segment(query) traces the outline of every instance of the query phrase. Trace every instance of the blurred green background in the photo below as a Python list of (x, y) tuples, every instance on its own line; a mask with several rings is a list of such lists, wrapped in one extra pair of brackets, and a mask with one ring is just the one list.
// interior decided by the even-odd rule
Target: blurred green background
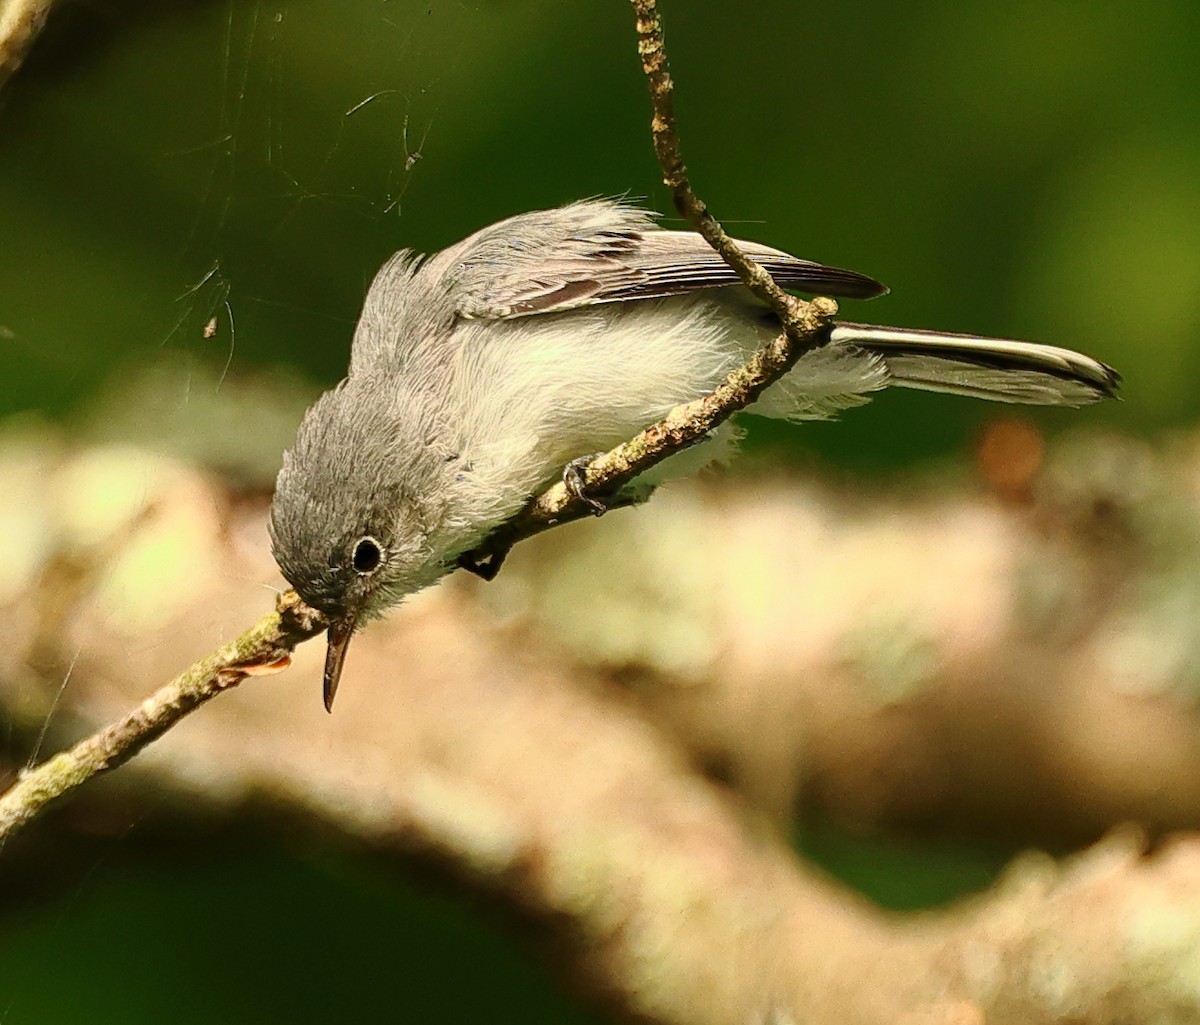
[[(155, 407), (201, 431), (235, 430), (233, 464), (257, 467), (267, 482), (285, 437), (239, 428), (237, 403), (216, 414), (219, 389), (254, 380), (307, 399), (342, 375), (356, 311), (375, 268), (396, 248), (436, 249), (499, 217), (588, 195), (630, 193), (669, 213), (648, 138), (648, 106), (625, 2), (328, 0), (140, 2), (62, 0), (27, 65), (0, 94), (0, 417), (32, 413), (102, 434), (115, 407), (99, 397), (155, 368)], [(952, 0), (816, 5), (780, 0), (747, 3), (663, 2), (685, 152), (698, 190), (734, 232), (882, 278), (893, 295), (849, 312), (857, 319), (1036, 338), (1081, 348), (1124, 373), (1126, 403), (1038, 415), (1049, 431), (1084, 422), (1147, 435), (1195, 421), (1200, 360), (1200, 66), (1194, 55), (1200, 8), (1186, 0), (956, 3)], [(223, 848), (206, 881), (180, 884), (175, 866), (144, 857), (127, 838), (103, 853), (56, 898), (0, 917), (0, 1022), (155, 1021), (297, 1022), (384, 1016), (423, 1021), (585, 1020), (501, 924), (431, 889), (327, 855), (304, 859), (260, 842)], [(897, 392), (834, 423), (795, 429), (756, 424), (749, 443), (774, 459), (818, 461), (832, 473), (894, 475), (933, 457), (961, 455), (996, 406)], [(987, 880), (1002, 854), (855, 846), (814, 830), (808, 849), (878, 898), (900, 906), (936, 902)], [(179, 964), (178, 986), (128, 992), (148, 964)], [(240, 965), (238, 973), (189, 971), (196, 960)]]
[[(8, 370), (0, 379), (0, 414), (33, 409), (66, 416), (106, 383), (163, 358), (234, 376), (297, 367), (314, 388), (340, 376), (354, 319), (372, 272), (396, 248), (437, 249), (495, 218), (588, 195), (629, 193), (671, 213), (648, 142), (647, 103), (624, 2), (403, 2), (396, 0), (148, 3), (65, 0), (28, 64), (0, 97), (0, 336)], [(887, 322), (1039, 338), (1087, 350), (1125, 372), (1127, 404), (1087, 412), (1086, 418), (1146, 432), (1194, 419), (1200, 312), (1200, 90), (1192, 46), (1200, 11), (1186, 2), (1119, 3), (865, 4), (817, 7), (781, 2), (668, 4), (666, 14), (685, 149), (697, 188), (734, 230), (822, 261), (864, 269), (890, 284), (894, 294), (850, 313)], [(778, 445), (873, 470), (959, 449), (996, 407), (894, 393), (838, 423), (786, 431)], [(177, 402), (188, 399), (189, 374), (176, 372)], [(1077, 413), (1049, 415), (1051, 427), (1080, 421)]]

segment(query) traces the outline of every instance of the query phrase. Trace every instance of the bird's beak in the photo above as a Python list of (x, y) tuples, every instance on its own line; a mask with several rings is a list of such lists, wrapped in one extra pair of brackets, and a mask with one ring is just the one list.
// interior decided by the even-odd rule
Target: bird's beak
[(324, 703), (327, 711), (331, 712), (334, 699), (342, 671), (346, 653), (356, 625), (356, 616), (354, 612), (348, 612), (344, 616), (332, 620), (327, 632), (327, 652), (324, 673)]

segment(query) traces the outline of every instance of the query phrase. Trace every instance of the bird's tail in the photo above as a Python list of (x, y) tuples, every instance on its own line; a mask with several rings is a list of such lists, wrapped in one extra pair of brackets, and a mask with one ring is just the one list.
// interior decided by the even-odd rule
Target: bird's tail
[(1038, 343), (940, 332), (837, 322), (829, 339), (833, 344), (853, 346), (881, 356), (895, 385), (922, 390), (950, 393), (1010, 403), (1077, 406), (1115, 396), (1121, 376), (1108, 365), (1071, 350)]

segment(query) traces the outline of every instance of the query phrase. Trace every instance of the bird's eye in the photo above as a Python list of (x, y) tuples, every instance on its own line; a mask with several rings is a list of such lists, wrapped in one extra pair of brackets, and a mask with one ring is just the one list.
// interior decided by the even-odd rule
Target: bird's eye
[(361, 539), (357, 542), (352, 555), (352, 563), (355, 570), (360, 573), (365, 574), (373, 572), (380, 564), (382, 560), (382, 550), (378, 542), (373, 538), (368, 536)]

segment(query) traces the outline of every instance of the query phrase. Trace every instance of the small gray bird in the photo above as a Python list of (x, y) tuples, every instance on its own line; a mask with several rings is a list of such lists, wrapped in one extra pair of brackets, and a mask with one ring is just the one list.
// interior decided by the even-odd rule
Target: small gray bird
[[(330, 618), (324, 685), (325, 707), (331, 707), (348, 644), (355, 628), (441, 576), (578, 458), (609, 448), (665, 416), (674, 406), (708, 392), (781, 328), (777, 318), (740, 286), (734, 273), (697, 233), (661, 230), (652, 215), (622, 201), (591, 200), (503, 220), (428, 258), (403, 249), (384, 264), (370, 287), (354, 335), (348, 376), (309, 408), (278, 476), (270, 526), (275, 558), (301, 597)], [(1043, 344), (838, 322), (827, 337), (751, 407), (755, 413), (792, 420), (825, 419), (890, 385), (1028, 404), (1083, 405), (1114, 394), (1120, 377), (1110, 367), (1076, 352)], [(863, 300), (888, 291), (869, 276), (800, 259), (758, 243), (738, 244), (784, 288)], [(717, 457), (721, 444), (705, 444)]]

